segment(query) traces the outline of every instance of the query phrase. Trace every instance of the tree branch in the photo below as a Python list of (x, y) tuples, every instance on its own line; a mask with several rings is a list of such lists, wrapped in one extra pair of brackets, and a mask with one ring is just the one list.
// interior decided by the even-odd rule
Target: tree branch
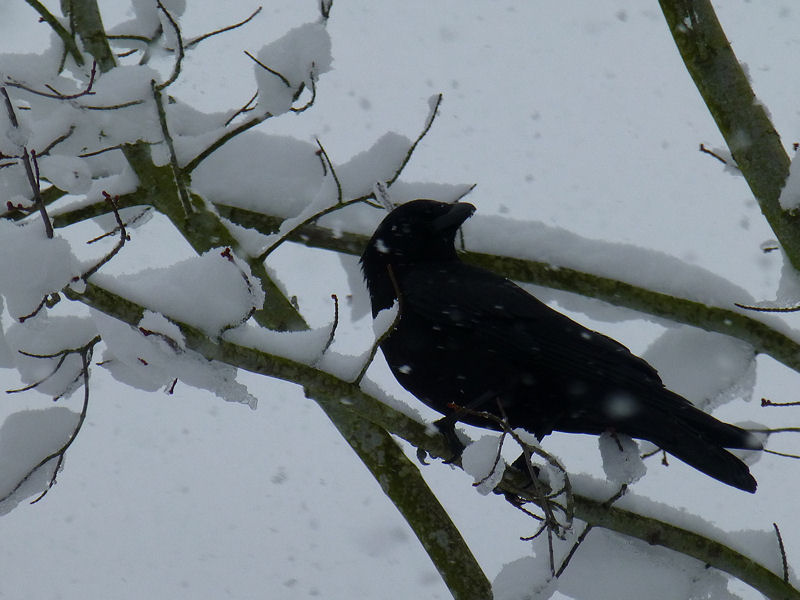
[(77, 32), (84, 46), (97, 62), (102, 72), (107, 72), (116, 66), (116, 62), (106, 36), (105, 30), (96, 0), (71, 0), (72, 4), (71, 14)]
[(46, 7), (37, 0), (26, 0), (27, 3), (38, 12), (43, 21), (45, 21), (61, 39), (64, 44), (66, 52), (72, 56), (78, 66), (82, 66), (85, 61), (71, 34)]
[(789, 171), (789, 159), (763, 105), (757, 100), (744, 71), (739, 63), (717, 18), (710, 0), (660, 0), (660, 5), (682, 58), (693, 80), (767, 220), (794, 268), (800, 270), (800, 213), (783, 210), (779, 203), (780, 193)]

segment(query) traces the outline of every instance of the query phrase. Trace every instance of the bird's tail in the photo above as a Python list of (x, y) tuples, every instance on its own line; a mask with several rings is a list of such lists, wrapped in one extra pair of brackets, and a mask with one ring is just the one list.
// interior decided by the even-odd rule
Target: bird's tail
[[(677, 406), (672, 405), (669, 417), (673, 425), (649, 431), (647, 436), (642, 436), (689, 465), (724, 483), (751, 493), (756, 492), (757, 484), (745, 463), (724, 448), (732, 448), (762, 450), (763, 446), (757, 437), (748, 431), (721, 421), (700, 410), (681, 398), (682, 402)], [(667, 389), (663, 391), (672, 395)]]

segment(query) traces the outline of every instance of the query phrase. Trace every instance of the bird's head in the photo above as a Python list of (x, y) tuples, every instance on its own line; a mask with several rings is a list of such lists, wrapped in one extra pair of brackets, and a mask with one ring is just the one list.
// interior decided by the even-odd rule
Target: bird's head
[[(418, 199), (399, 206), (384, 218), (369, 241), (361, 258), (362, 268), (375, 306), (376, 295), (381, 297), (381, 304), (391, 304), (395, 294), (388, 274), (390, 267), (396, 271), (421, 263), (456, 261), (455, 237), (459, 227), (475, 212), (475, 207), (467, 203), (447, 203), (424, 199)], [(382, 298), (390, 294), (389, 300)]]

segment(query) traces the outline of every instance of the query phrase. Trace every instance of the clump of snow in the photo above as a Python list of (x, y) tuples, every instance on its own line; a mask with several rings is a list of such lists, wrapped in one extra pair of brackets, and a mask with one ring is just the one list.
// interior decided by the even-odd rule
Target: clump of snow
[(41, 382), (36, 387), (36, 391), (56, 397), (71, 394), (82, 382), (82, 360), (79, 354), (73, 353), (65, 357), (39, 358), (42, 356), (55, 354), (65, 349), (72, 349), (84, 347), (97, 333), (91, 319), (76, 316), (62, 317), (45, 315), (41, 318), (13, 324), (6, 333), (6, 342), (12, 350), (12, 360), (23, 382), (30, 384)]
[(49, 240), (45, 234), (43, 224), (37, 221), (21, 226), (7, 220), (0, 220), (0, 292), (6, 299), (8, 309), (13, 317), (18, 318), (31, 314), (46, 295), (64, 288), (72, 278), (80, 274), (80, 268), (71, 251), (69, 243), (58, 235)]
[(314, 364), (321, 358), (322, 352), (330, 335), (331, 325), (302, 331), (277, 331), (249, 324), (245, 324), (222, 334), (225, 340), (271, 354), (279, 355), (304, 364)]
[(500, 445), (502, 440), (501, 436), (493, 434), (483, 436), (466, 446), (462, 454), (462, 466), (465, 472), (474, 478), (478, 492), (484, 495), (491, 493), (503, 477), (506, 465), (504, 460), (499, 454)]
[[(0, 427), (0, 498), (5, 498), (39, 462), (65, 445), (77, 426), (80, 415), (64, 407), (57, 406), (41, 410), (27, 410), (16, 412), (8, 416)], [(31, 496), (40, 494), (48, 488), (57, 459), (51, 459), (27, 479), (16, 491), (0, 504), (0, 515), (10, 512), (22, 501)]]
[(717, 406), (723, 402), (739, 398), (750, 399), (755, 381), (755, 351), (751, 345), (736, 338), (687, 326), (678, 326), (665, 331), (644, 353), (644, 358), (658, 370), (667, 388), (687, 398), (707, 410)]
[[(151, 81), (159, 81), (159, 73), (154, 69), (145, 65), (120, 65), (106, 72), (96, 74), (95, 82), (92, 88), (93, 95), (85, 97), (81, 102), (92, 106), (101, 105), (116, 105), (139, 99), (152, 98)], [(120, 119), (120, 114), (113, 114), (114, 119)]]
[(330, 37), (323, 23), (307, 23), (291, 30), (279, 39), (263, 47), (257, 54), (258, 60), (276, 73), (271, 73), (258, 64), (253, 66), (258, 87), (258, 102), (257, 109), (262, 113), (277, 115), (287, 112), (294, 102), (294, 95), (302, 82), (310, 89), (319, 75), (329, 70), (332, 62)]
[[(227, 327), (237, 325), (244, 321), (251, 311), (262, 306), (264, 297), (260, 285), (253, 279), (248, 265), (234, 258), (232, 254), (218, 248), (211, 250), (200, 256), (187, 259), (167, 268), (142, 270), (138, 273), (115, 277), (97, 273), (91, 280), (109, 290), (163, 315), (199, 328), (214, 337)], [(224, 290), (224, 295), (218, 292)]]
[[(702, 562), (634, 538), (630, 538), (602, 528), (594, 528), (589, 533), (558, 580), (558, 592), (569, 598), (613, 598), (621, 600), (630, 600), (644, 598), (657, 598), (661, 600), (734, 600), (738, 598), (727, 590), (728, 580), (724, 574), (714, 569), (710, 569)], [(556, 569), (563, 563), (563, 557), (574, 541), (574, 536), (565, 542), (556, 541)], [(547, 556), (546, 541), (542, 539), (537, 548), (537, 558)]]
[(640, 455), (639, 447), (636, 441), (624, 434), (605, 432), (598, 437), (599, 447), (605, 473), (609, 481), (619, 484), (631, 484), (637, 481), (645, 474), (647, 469)]
[(373, 332), (374, 330), (376, 340), (382, 336), (394, 325), (399, 313), (399, 304), (396, 300), (391, 307), (383, 310), (378, 313), (373, 321)]
[(190, 386), (208, 390), (227, 401), (247, 404), (254, 409), (258, 400), (248, 392), (247, 388), (236, 380), (237, 368), (221, 363), (208, 360), (196, 353), (181, 347), (182, 339), (176, 333), (175, 326), (159, 315), (145, 314), (138, 329), (92, 309), (92, 317), (106, 345), (103, 364), (115, 378), (129, 385), (149, 391), (170, 387), (175, 378)]
[(389, 132), (382, 135), (369, 149), (357, 154), (345, 163), (336, 167), (336, 172), (342, 187), (342, 193), (345, 198), (353, 198), (372, 193), (376, 181), (386, 181), (394, 176), (408, 152), (413, 142), (409, 138), (393, 132)]
[(85, 160), (74, 156), (52, 154), (38, 159), (41, 176), (60, 189), (72, 194), (81, 194), (87, 192), (91, 185), (91, 173)]
[(537, 557), (523, 557), (505, 565), (498, 574), (492, 584), (492, 588), (494, 600), (546, 600), (552, 597), (558, 588), (558, 581), (550, 571), (548, 562)]
[(359, 355), (348, 355), (339, 353), (328, 349), (317, 362), (316, 367), (337, 377), (345, 381), (353, 381), (360, 373), (369, 357), (371, 351), (371, 347)]
[[(259, 132), (246, 132), (229, 141), (202, 162), (192, 175), (193, 190), (206, 198), (214, 198), (213, 202), (258, 211), (264, 211), (277, 217), (289, 217), (297, 215), (312, 202), (318, 193), (323, 181), (323, 171), (314, 145), (288, 137), (266, 135)], [(188, 157), (195, 152), (179, 151)]]
[[(630, 491), (615, 502), (613, 506), (638, 513), (643, 516), (653, 518), (696, 533), (702, 536), (719, 542), (745, 555), (776, 573), (782, 572), (780, 553), (776, 551), (776, 538), (772, 528), (762, 531), (747, 530), (728, 532), (714, 525), (706, 519), (665, 503), (652, 500)], [(585, 475), (572, 473), (570, 477), (574, 493), (602, 502), (606, 501), (619, 491), (616, 484)], [(671, 552), (666, 553), (641, 541), (642, 548), (654, 548), (648, 554), (654, 563), (658, 562), (652, 552), (658, 552), (658, 556), (670, 556), (678, 560), (694, 560)], [(674, 580), (674, 571), (668, 571), (670, 577)], [(628, 538), (630, 544), (639, 543)]]

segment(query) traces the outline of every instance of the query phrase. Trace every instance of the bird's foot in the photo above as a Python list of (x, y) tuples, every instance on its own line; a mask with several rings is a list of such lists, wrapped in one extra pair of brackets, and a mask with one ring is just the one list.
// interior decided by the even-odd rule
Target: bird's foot
[(449, 417), (444, 417), (434, 422), (435, 426), (445, 438), (452, 453), (452, 456), (443, 462), (450, 463), (457, 461), (461, 456), (465, 447), (459, 438), (455, 428), (454, 420)]

